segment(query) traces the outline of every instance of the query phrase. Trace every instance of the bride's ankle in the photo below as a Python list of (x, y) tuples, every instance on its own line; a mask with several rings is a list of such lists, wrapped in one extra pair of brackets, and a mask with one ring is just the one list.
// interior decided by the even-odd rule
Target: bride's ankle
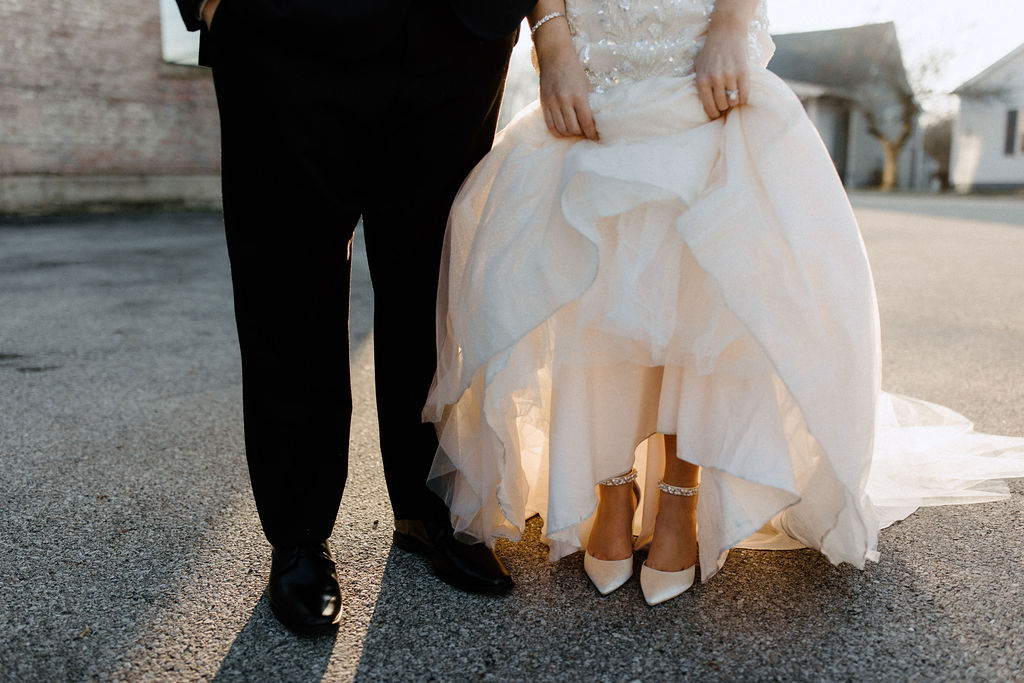
[(693, 565), (696, 561), (696, 510), (697, 504), (696, 487), (678, 487), (660, 483), (659, 488), (659, 508), (655, 523), (654, 533), (647, 561), (649, 567), (662, 571), (679, 571)]
[(597, 485), (598, 497), (598, 515), (610, 515), (620, 517), (627, 514), (631, 519), (639, 501), (639, 490), (636, 483), (637, 473), (634, 469), (623, 475), (604, 480)]
[(697, 560), (697, 546), (696, 535), (691, 525), (677, 521), (667, 524), (665, 519), (659, 516), (646, 560), (646, 564), (653, 569), (670, 572), (680, 571), (694, 565)]
[(638, 502), (638, 497), (631, 481), (621, 485), (598, 485), (598, 505), (594, 522), (586, 548), (593, 556), (603, 560), (623, 559), (632, 553), (632, 522)]
[(598, 494), (599, 506), (603, 506), (609, 509), (622, 507), (623, 508), (630, 506), (634, 504), (634, 493), (631, 486), (612, 486), (598, 485)]

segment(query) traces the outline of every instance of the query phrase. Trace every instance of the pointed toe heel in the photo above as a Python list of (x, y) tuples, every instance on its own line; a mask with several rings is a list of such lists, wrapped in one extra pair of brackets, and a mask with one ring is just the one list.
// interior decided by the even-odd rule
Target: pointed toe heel
[[(685, 569), (673, 572), (657, 570), (649, 567), (645, 561), (641, 568), (640, 579), (642, 593), (648, 605), (656, 605), (678, 596), (685, 592), (693, 585), (695, 578), (696, 563)], [(657, 485), (662, 494), (692, 498), (698, 494), (699, 486), (685, 487), (667, 484), (663, 479)]]
[[(584, 557), (584, 568), (587, 575), (593, 584), (602, 595), (606, 595), (620, 587), (630, 579), (633, 573), (633, 556), (618, 560), (601, 560), (591, 554), (588, 549)], [(640, 498), (640, 490), (636, 480), (639, 472), (634, 468), (625, 474), (600, 481), (598, 486), (616, 486), (631, 485), (634, 497), (634, 514)]]
[(630, 579), (633, 573), (633, 557), (617, 560), (601, 560), (586, 552), (584, 558), (584, 568), (587, 575), (593, 584), (602, 595), (606, 595), (620, 587)]
[(669, 600), (687, 591), (694, 583), (696, 565), (680, 571), (670, 572), (662, 571), (651, 568), (645, 563), (641, 566), (640, 581), (642, 592), (647, 603), (652, 606)]

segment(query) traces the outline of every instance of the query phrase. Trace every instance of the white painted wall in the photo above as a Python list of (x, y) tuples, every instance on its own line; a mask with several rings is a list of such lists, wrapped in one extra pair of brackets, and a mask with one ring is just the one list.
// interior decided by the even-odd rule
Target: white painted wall
[[(1000, 97), (975, 98), (961, 96), (960, 110), (954, 127), (951, 157), (951, 180), (959, 191), (968, 191), (974, 186), (995, 185), (1014, 185), (1024, 187), (1024, 84), (1024, 53), (1018, 58), (1002, 65), (986, 76), (977, 87), (991, 90), (1003, 88), (1006, 92)], [(1005, 154), (1007, 112), (1014, 109), (1019, 112), (1013, 155)]]

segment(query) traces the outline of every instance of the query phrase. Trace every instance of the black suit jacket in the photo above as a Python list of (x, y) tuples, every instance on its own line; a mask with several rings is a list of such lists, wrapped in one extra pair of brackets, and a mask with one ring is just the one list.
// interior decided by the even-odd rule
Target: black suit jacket
[[(523, 18), (535, 4), (537, 0), (447, 0), (456, 14), (469, 29), (484, 39), (493, 40), (507, 36), (516, 30)], [(197, 17), (202, 0), (176, 0), (187, 28), (191, 31), (205, 29), (204, 23)], [(403, 4), (402, 0), (319, 0), (325, 2), (339, 2), (348, 4), (365, 6), (366, 1), (376, 3), (379, 9), (381, 4), (392, 4), (399, 7)], [(250, 0), (224, 0), (228, 2), (246, 2)]]

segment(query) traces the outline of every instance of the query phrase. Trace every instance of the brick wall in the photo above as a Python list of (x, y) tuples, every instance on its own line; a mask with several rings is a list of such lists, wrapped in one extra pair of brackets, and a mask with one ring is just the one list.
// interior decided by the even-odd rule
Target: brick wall
[(159, 3), (155, 0), (0, 0), (0, 177), (10, 181), (18, 176), (135, 175), (213, 175), (219, 173), (219, 144), (218, 121), (210, 73), (206, 69), (165, 64), (162, 59)]

